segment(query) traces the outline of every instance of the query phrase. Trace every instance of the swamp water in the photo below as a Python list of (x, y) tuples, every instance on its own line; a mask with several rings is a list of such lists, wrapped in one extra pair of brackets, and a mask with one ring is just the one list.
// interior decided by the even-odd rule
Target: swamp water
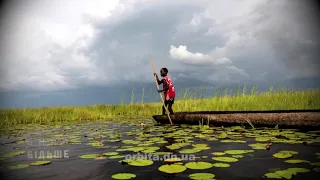
[(107, 123), (92, 123), (73, 125), (37, 126), (28, 126), (18, 129), (8, 129), (1, 131), (1, 144), (0, 168), (1, 176), (5, 179), (28, 179), (32, 180), (53, 179), (73, 180), (128, 179), (227, 179), (262, 179), (266, 178), (285, 179), (316, 179), (320, 174), (320, 131), (300, 132), (294, 129), (271, 129), (263, 128), (257, 129), (245, 128), (240, 126), (232, 127), (184, 126), (155, 126), (147, 121), (145, 125), (137, 124), (109, 122)]

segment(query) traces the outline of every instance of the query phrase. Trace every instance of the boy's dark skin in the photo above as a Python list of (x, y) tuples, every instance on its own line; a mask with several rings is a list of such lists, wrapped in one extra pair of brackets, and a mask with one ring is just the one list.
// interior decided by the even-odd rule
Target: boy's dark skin
[[(166, 80), (162, 79), (163, 80), (159, 80), (158, 76), (155, 72), (154, 75), (156, 77), (158, 84), (159, 85), (163, 83), (165, 83), (167, 88), (160, 90), (159, 88), (158, 93), (160, 93), (165, 92), (169, 90), (169, 86)], [(165, 99), (165, 106), (168, 106), (168, 111), (173, 115), (174, 113), (172, 109), (172, 105), (174, 104), (174, 98), (172, 99), (168, 99), (170, 100)], [(162, 68), (160, 71), (160, 73), (161, 77), (165, 77), (167, 75), (168, 71), (166, 68)], [(166, 110), (164, 106), (162, 108), (162, 114), (165, 115)]]

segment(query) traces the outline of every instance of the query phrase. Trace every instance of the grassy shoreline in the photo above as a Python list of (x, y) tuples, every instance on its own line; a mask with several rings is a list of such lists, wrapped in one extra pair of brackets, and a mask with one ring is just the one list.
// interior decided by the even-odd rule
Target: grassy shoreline
[[(73, 123), (93, 121), (104, 120), (111, 120), (124, 119), (128, 120), (145, 118), (150, 119), (152, 115), (159, 114), (162, 112), (160, 101), (159, 103), (150, 103), (110, 105), (100, 105), (73, 107), (57, 107), (35, 108), (0, 110), (1, 128), (26, 124), (37, 124), (48, 125), (54, 123)], [(221, 110), (260, 110), (313, 109), (320, 109), (320, 89), (313, 89), (302, 91), (294, 91), (286, 89), (282, 89), (279, 91), (273, 91), (271, 88), (269, 92), (258, 93), (254, 90), (252, 90), (250, 95), (243, 92), (230, 95), (221, 96), (216, 94), (208, 98), (200, 97), (184, 97), (177, 99), (173, 107), (173, 111), (198, 111)]]

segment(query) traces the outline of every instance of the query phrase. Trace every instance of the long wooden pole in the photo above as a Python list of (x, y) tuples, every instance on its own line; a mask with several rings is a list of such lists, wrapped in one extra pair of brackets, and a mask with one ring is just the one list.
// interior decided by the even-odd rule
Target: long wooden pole
[[(162, 101), (163, 106), (164, 106), (167, 113), (167, 115), (170, 121), (171, 125), (173, 125), (172, 121), (170, 117), (170, 113), (165, 105), (164, 99), (163, 98), (162, 93), (159, 93), (160, 96)], [(159, 89), (159, 87), (158, 82), (156, 76), (154, 76), (157, 88), (158, 91)], [(151, 59), (152, 68), (154, 73), (156, 73), (153, 62)]]

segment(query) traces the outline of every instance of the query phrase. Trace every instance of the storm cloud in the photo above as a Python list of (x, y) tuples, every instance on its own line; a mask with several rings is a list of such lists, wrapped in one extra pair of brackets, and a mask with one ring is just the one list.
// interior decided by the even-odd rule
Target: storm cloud
[(304, 78), (319, 78), (319, 47), (320, 39), (318, 17), (320, 8), (314, 3), (301, 0), (259, 0), (255, 1), (247, 0), (201, 0), (197, 1), (141, 0), (108, 1), (100, 0), (32, 0), (26, 1), (7, 2), (1, 5), (3, 10), (0, 17), (1, 57), (1, 65), (0, 90), (8, 92), (15, 91), (29, 91), (46, 92), (76, 89), (93, 86), (107, 86), (111, 87), (116, 85), (154, 83), (150, 61), (151, 58), (155, 60), (157, 71), (163, 67), (167, 67), (174, 81), (193, 82), (212, 84), (216, 86), (228, 84), (276, 80), (282, 81)]

